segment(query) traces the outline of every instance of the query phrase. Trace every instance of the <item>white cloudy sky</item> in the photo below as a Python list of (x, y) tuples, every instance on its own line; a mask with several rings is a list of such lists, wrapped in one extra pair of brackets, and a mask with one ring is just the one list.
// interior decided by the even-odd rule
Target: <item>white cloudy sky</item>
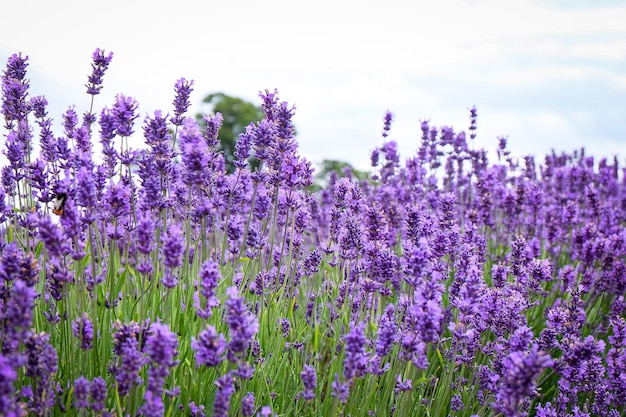
[(109, 106), (117, 92), (132, 96), (139, 100), (142, 117), (158, 108), (170, 113), (174, 83), (180, 76), (195, 80), (192, 112), (200, 111), (201, 98), (217, 90), (258, 103), (258, 90), (278, 88), (281, 98), (297, 106), (296, 123), (301, 153), (316, 163), (325, 158), (346, 160), (365, 170), (370, 151), (381, 142), (382, 117), (387, 108), (395, 114), (391, 137), (399, 142), (402, 156), (410, 156), (419, 146), (421, 120), (428, 119), (436, 126), (449, 125), (464, 131), (469, 125), (468, 109), (475, 105), (479, 113), (477, 146), (494, 149), (499, 135), (508, 135), (510, 147), (515, 153), (542, 155), (552, 148), (569, 151), (582, 146), (597, 156), (626, 155), (626, 1), (518, 0), (503, 1), (471, 0), (414, 1), (322, 0), (311, 2), (280, 0), (167, 1), (111, 0), (105, 2), (26, 0), (4, 4), (0, 36), (0, 58), (3, 67), (8, 56), (19, 51), (30, 57), (31, 95), (46, 95), (51, 105), (50, 113), (58, 123), (61, 113), (72, 103), (80, 113), (87, 109), (90, 97), (83, 92), (93, 50), (98, 46), (115, 54), (105, 78), (103, 94), (97, 97), (97, 107)]

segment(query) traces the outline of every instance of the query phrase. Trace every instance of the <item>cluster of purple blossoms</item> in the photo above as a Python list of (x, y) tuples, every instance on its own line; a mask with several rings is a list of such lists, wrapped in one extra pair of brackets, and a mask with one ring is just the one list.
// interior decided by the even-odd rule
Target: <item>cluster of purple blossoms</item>
[(304, 391), (300, 393), (300, 397), (308, 401), (315, 399), (315, 390), (317, 386), (317, 375), (316, 371), (314, 367), (310, 365), (304, 365), (302, 372), (300, 374), (301, 379), (304, 386)]
[(83, 312), (83, 315), (72, 323), (72, 328), (74, 336), (80, 340), (82, 349), (91, 349), (93, 346), (93, 325), (87, 314)]
[(236, 287), (229, 287), (226, 291), (228, 298), (225, 303), (226, 319), (229, 328), (228, 355), (228, 359), (235, 363), (245, 355), (259, 329), (259, 323), (257, 317), (250, 312), (245, 304), (244, 298), (240, 297)]
[(142, 407), (143, 415), (153, 417), (162, 416), (165, 411), (165, 406), (163, 402), (163, 397), (165, 381), (170, 372), (170, 368), (175, 367), (179, 363), (173, 359), (177, 354), (178, 340), (175, 334), (171, 332), (166, 325), (159, 323), (153, 323), (150, 328), (145, 344), (145, 352), (146, 356), (149, 361), (148, 376), (146, 386), (145, 402)]
[(180, 78), (175, 84), (175, 89), (176, 93), (175, 98), (173, 102), (174, 108), (174, 115), (171, 119), (172, 124), (176, 126), (183, 124), (184, 119), (183, 115), (188, 109), (190, 105), (190, 95), (193, 89), (194, 80), (187, 80), (184, 78)]
[(99, 94), (102, 87), (103, 77), (113, 57), (113, 53), (111, 52), (107, 55), (105, 55), (105, 51), (98, 48), (93, 52), (92, 59), (92, 74), (88, 75), (87, 94), (94, 95)]

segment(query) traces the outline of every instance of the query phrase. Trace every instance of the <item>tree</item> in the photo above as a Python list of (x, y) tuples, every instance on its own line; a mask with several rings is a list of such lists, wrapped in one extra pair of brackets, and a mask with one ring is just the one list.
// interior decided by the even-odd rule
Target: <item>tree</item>
[[(239, 98), (230, 96), (223, 93), (220, 92), (207, 95), (202, 102), (212, 105), (212, 113), (221, 113), (223, 117), (223, 125), (219, 131), (218, 138), (226, 163), (226, 168), (228, 172), (232, 172), (236, 169), (233, 164), (235, 144), (240, 134), (245, 132), (247, 126), (251, 123), (258, 122), (264, 118), (264, 114), (260, 107), (256, 106), (252, 103)], [(204, 124), (201, 114), (197, 114), (196, 118), (200, 126)], [(257, 166), (259, 162), (251, 157), (250, 163), (252, 167)]]
[(315, 191), (325, 186), (328, 182), (332, 173), (336, 173), (338, 177), (349, 177), (355, 179), (360, 182), (369, 180), (370, 175), (368, 172), (357, 170), (350, 164), (344, 161), (323, 159), (320, 169), (315, 175), (315, 183), (312, 190)]

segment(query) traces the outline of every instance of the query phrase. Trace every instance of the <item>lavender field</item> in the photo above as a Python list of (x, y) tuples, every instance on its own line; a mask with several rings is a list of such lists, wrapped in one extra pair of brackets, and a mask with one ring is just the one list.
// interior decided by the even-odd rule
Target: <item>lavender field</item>
[[(203, 125), (187, 114), (194, 82), (182, 78), (174, 83), (173, 102), (154, 114), (138, 115), (136, 99), (119, 94), (113, 104), (97, 101), (112, 54), (96, 49), (85, 92), (92, 96), (92, 107), (84, 112), (73, 107), (53, 121), (44, 96), (30, 96), (26, 55), (12, 55), (2, 73), (3, 157), (0, 196), (0, 416), (18, 416), (482, 416), (621, 416), (626, 402), (626, 189), (618, 158), (595, 160), (583, 153), (512, 157), (504, 138), (494, 139), (497, 157), (490, 160), (486, 149), (474, 149), (478, 112), (470, 109), (467, 132), (421, 123), (415, 154), (401, 157), (390, 135), (392, 113), (383, 116), (381, 145), (372, 151), (370, 179), (358, 182), (348, 170), (314, 188), (313, 165), (299, 154), (292, 118), (296, 109), (268, 90), (259, 94), (265, 119), (249, 126), (237, 141), (234, 173), (227, 173), (217, 137), (223, 115), (205, 115)], [(251, 170), (248, 160), (254, 156), (261, 164)]]

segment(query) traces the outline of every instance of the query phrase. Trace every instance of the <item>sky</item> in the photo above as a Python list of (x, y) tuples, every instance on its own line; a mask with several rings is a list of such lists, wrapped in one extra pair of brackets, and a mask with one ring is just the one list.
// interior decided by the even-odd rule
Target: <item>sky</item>
[[(581, 147), (596, 157), (619, 157), (623, 166), (626, 158), (626, 1), (538, 0), (446, 0), (436, 1), (404, 0), (317, 0), (313, 2), (278, 0), (249, 1), (237, 0), (173, 1), (113, 0), (97, 2), (86, 0), (26, 0), (5, 3), (0, 31), (0, 64), (3, 68), (8, 57), (19, 52), (29, 56), (30, 96), (45, 95), (56, 127), (64, 111), (72, 104), (80, 114), (89, 109), (91, 97), (86, 94), (84, 85), (91, 70), (91, 54), (97, 47), (115, 53), (104, 79), (104, 88), (94, 103), (97, 110), (111, 106), (117, 93), (133, 96), (139, 103), (140, 121), (158, 109), (172, 114), (175, 81), (182, 77), (195, 80), (190, 114), (212, 111), (202, 100), (209, 93), (222, 92), (260, 104), (259, 91), (278, 89), (281, 99), (296, 106), (295, 122), (301, 154), (317, 164), (326, 158), (347, 161), (359, 169), (368, 169), (370, 152), (384, 142), (381, 133), (386, 110), (395, 114), (389, 138), (398, 142), (402, 159), (412, 157), (420, 145), (420, 123), (427, 119), (433, 127), (451, 126), (457, 131), (468, 130), (470, 107), (478, 108), (478, 127), (475, 147), (495, 151), (499, 136), (508, 136), (509, 149), (517, 156), (533, 154), (539, 162), (552, 150), (570, 152)], [(142, 141), (139, 125), (135, 140)]]

